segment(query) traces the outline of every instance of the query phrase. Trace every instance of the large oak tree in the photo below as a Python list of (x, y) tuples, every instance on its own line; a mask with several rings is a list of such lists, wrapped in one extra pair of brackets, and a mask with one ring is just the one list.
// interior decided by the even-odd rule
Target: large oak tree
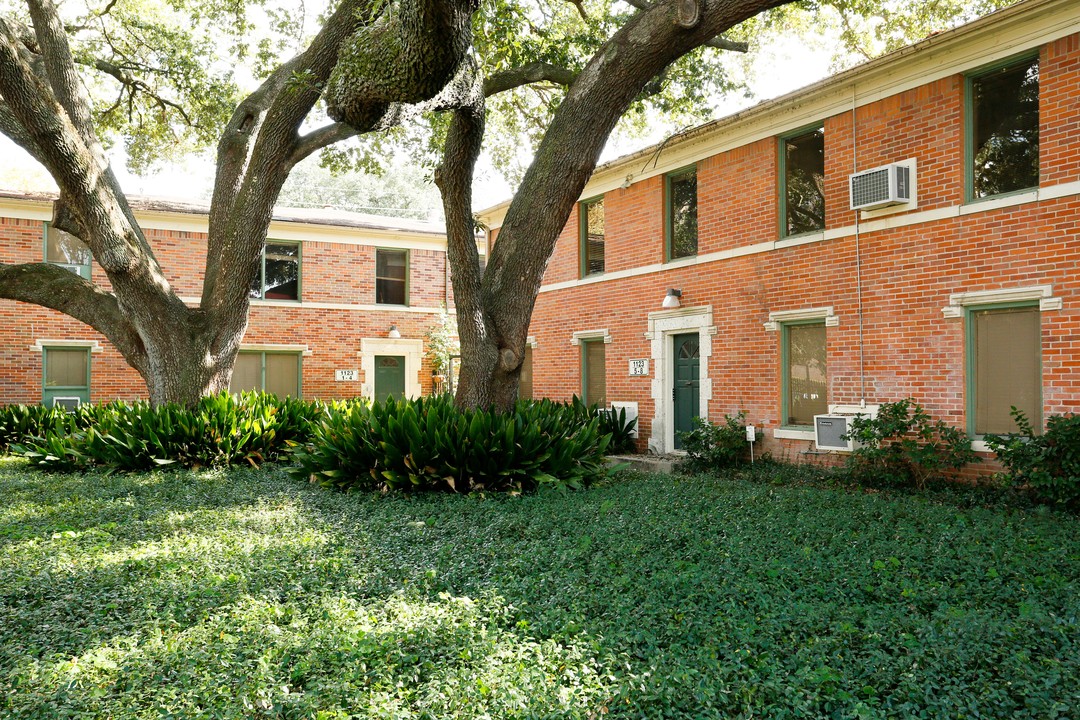
[[(245, 14), (249, 6), (267, 7), (268, 0), (174, 0), (149, 12), (154, 0), (91, 0), (79, 13), (44, 0), (0, 0), (0, 130), (45, 166), (60, 188), (53, 224), (85, 241), (110, 282), (107, 289), (48, 263), (0, 265), (0, 296), (57, 309), (101, 331), (145, 379), (152, 401), (190, 403), (200, 396), (227, 388), (248, 317), (249, 297), (275, 201), (291, 169), (306, 157), (357, 137), (375, 138), (365, 152), (377, 152), (391, 128), (425, 127), (440, 148), (441, 164), (436, 179), (443, 197), (463, 358), (458, 403), (507, 407), (514, 401), (531, 310), (557, 238), (618, 120), (643, 97), (656, 98), (662, 110), (687, 110), (710, 87), (701, 48), (746, 49), (721, 34), (785, 0), (593, 0), (586, 6), (579, 0), (474, 0), (339, 0), (302, 51), (280, 62), (273, 59), (297, 30), (298, 14), (269, 8), (259, 29)], [(109, 164), (104, 143), (123, 140), (135, 165), (217, 136), (217, 169), (211, 202), (204, 285), (198, 306), (184, 304), (169, 284)], [(531, 128), (537, 148), (509, 210), (485, 272), (479, 272), (471, 200), (474, 166), (484, 141), (489, 103), (498, 107), (496, 126), (520, 131), (519, 117), (545, 117)], [(262, 83), (241, 99), (226, 67), (247, 57)], [(862, 0), (831, 0), (863, 13)], [(181, 15), (180, 23), (161, 20), (170, 12)], [(695, 63), (676, 62), (693, 52)], [(538, 88), (523, 98), (523, 87)]]

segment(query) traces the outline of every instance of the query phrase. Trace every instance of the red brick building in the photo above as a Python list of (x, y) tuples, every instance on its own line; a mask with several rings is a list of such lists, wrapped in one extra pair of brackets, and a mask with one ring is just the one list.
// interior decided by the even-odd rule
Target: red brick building
[[(329, 398), (394, 394), (418, 395), (432, 391), (432, 374), (423, 339), (444, 304), (453, 309), (444, 231), (440, 225), (329, 210), (280, 209), (269, 227), (261, 275), (253, 293), (250, 323), (234, 373), (234, 389), (261, 388), (294, 396)], [(74, 319), (39, 306), (0, 300), (0, 404), (50, 402), (58, 397), (90, 402), (146, 397), (147, 391), (141, 378), (103, 336)], [(107, 279), (78, 240), (50, 228), (52, 197), (0, 193), (0, 263), (57, 262), (107, 287)], [(198, 303), (206, 252), (207, 211), (206, 207), (135, 199), (135, 212), (173, 288), (187, 303)]]
[[(641, 447), (663, 452), (676, 449), (675, 429), (684, 429), (695, 414), (715, 420), (741, 411), (759, 428), (759, 447), (790, 458), (815, 450), (815, 415), (873, 410), (878, 404), (913, 396), (935, 417), (968, 429), (980, 449), (983, 433), (1010, 431), (1009, 408), (1015, 404), (1039, 422), (1050, 414), (1080, 411), (1080, 4), (1075, 0), (1029, 0), (774, 100), (675, 136), (666, 142), (598, 168), (562, 235), (547, 271), (533, 317), (524, 392), (557, 398), (583, 394), (588, 402), (637, 404)], [(495, 241), (506, 205), (480, 213)]]

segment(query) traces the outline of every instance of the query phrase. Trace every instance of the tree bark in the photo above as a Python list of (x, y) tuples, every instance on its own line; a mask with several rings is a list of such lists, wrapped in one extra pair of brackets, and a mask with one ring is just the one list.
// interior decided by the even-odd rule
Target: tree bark
[[(570, 87), (541, 142), (536, 155), (511, 202), (479, 286), (455, 283), (455, 302), (468, 310), (462, 337), (462, 359), (458, 403), (464, 406), (490, 405), (508, 411), (515, 402), (529, 324), (544, 272), (557, 240), (595, 166), (612, 129), (649, 81), (681, 56), (763, 10), (784, 4), (784, 0), (666, 0), (650, 5), (627, 22), (591, 60)], [(461, 159), (475, 139), (469, 134), (452, 132), (447, 141), (444, 168)], [(462, 203), (461, 189), (447, 186), (442, 193), (457, 192), (459, 196), (443, 199), (450, 233), (450, 211)], [(461, 257), (453, 267), (455, 277), (464, 270)], [(473, 336), (471, 326), (481, 324), (484, 328)]]

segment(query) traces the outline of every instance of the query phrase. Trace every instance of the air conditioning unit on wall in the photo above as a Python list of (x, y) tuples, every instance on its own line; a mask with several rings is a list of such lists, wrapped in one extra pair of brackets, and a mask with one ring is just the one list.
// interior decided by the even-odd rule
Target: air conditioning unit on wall
[(849, 176), (850, 204), (852, 210), (874, 210), (896, 205), (910, 203), (912, 196), (911, 169), (905, 164), (893, 163), (887, 165), (853, 174)]
[(871, 405), (830, 405), (828, 414), (814, 415), (815, 446), (818, 450), (829, 451), (852, 452), (862, 445), (852, 439), (842, 439), (851, 429), (851, 422), (858, 417), (863, 417), (871, 419), (876, 417), (879, 406), (875, 404)]

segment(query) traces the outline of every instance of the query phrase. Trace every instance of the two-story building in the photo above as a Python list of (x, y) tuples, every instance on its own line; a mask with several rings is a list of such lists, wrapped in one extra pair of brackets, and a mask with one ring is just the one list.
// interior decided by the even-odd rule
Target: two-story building
[[(1015, 405), (1038, 424), (1051, 414), (1080, 411), (1080, 7), (1074, 0), (1028, 0), (794, 92), (672, 137), (666, 142), (598, 167), (563, 232), (546, 272), (531, 324), (523, 393), (562, 399), (576, 393), (590, 403), (630, 402), (638, 408), (641, 447), (664, 453), (679, 448), (678, 434), (696, 414), (714, 420), (745, 410), (765, 448), (782, 457), (818, 452), (816, 415), (872, 412), (877, 404), (913, 397), (937, 418), (967, 429), (982, 450), (981, 435), (1014, 429), (1009, 410)], [(506, 204), (481, 212), (495, 243)]]
[[(270, 224), (259, 277), (251, 289), (250, 323), (234, 371), (232, 389), (263, 389), (285, 395), (315, 398), (410, 396), (431, 392), (433, 384), (430, 360), (426, 357), (424, 334), (436, 323), (442, 307), (454, 308), (443, 226), (437, 224), (322, 209), (279, 209)], [(89, 402), (141, 398), (148, 394), (141, 378), (103, 336), (69, 316), (38, 306), (0, 299), (0, 403), (53, 403), (57, 397)], [(53, 196), (0, 192), (0, 263), (56, 262), (108, 288), (107, 278), (78, 239), (50, 227)], [(186, 303), (198, 304), (205, 262), (208, 214), (206, 206), (135, 198), (132, 207), (171, 285)]]

